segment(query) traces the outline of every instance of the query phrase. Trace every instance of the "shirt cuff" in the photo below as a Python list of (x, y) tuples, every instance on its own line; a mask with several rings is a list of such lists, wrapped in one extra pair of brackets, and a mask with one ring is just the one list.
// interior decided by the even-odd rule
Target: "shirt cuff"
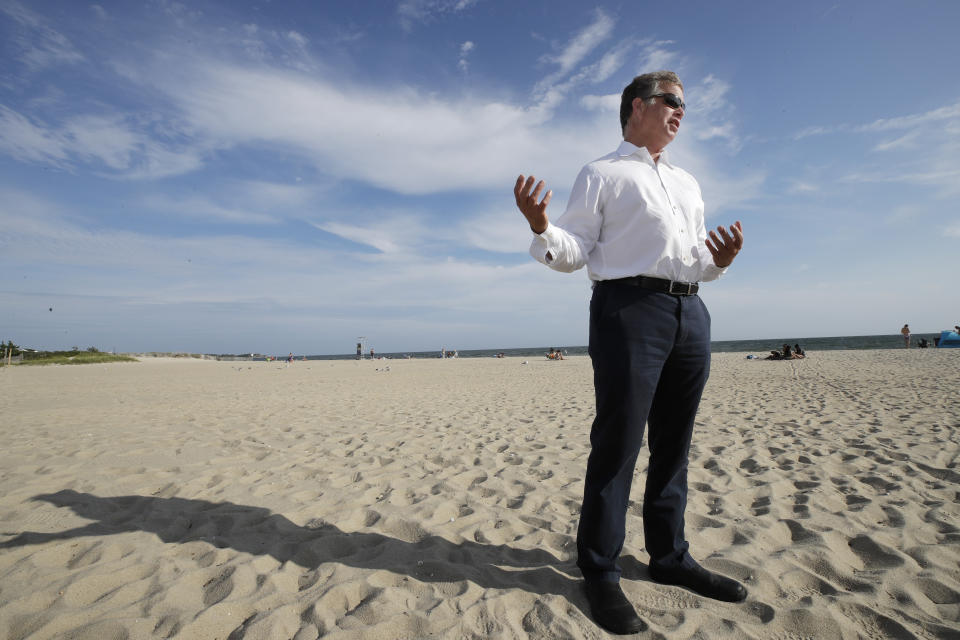
[(711, 281), (717, 279), (726, 273), (729, 267), (721, 268), (711, 261), (704, 269), (701, 279), (703, 281)]
[(553, 261), (553, 256), (548, 257), (551, 246), (556, 246), (558, 233), (557, 229), (549, 221), (547, 227), (541, 234), (534, 233), (529, 252), (532, 257), (539, 262), (548, 265)]

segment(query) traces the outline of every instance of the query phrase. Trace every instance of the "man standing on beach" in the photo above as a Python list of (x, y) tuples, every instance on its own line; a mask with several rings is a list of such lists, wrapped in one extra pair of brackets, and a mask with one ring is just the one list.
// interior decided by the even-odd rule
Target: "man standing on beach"
[(710, 316), (697, 293), (700, 281), (715, 280), (728, 268), (743, 245), (741, 222), (706, 233), (699, 185), (691, 175), (671, 163), (663, 149), (675, 138), (685, 113), (682, 84), (674, 72), (662, 71), (637, 76), (623, 91), (619, 113), (624, 140), (616, 151), (586, 165), (577, 176), (565, 214), (554, 224), (545, 215), (552, 191), (540, 199), (545, 182), (519, 176), (514, 189), (516, 202), (535, 235), (530, 251), (535, 259), (557, 271), (572, 272), (586, 265), (593, 287), (590, 314), (589, 352), (593, 363), (596, 404), (577, 539), (578, 559), (592, 615), (599, 625), (615, 633), (634, 633), (646, 627), (618, 585), (621, 571), (616, 562), (625, 540), (625, 519), (632, 479), (646, 423), (649, 427), (650, 458), (643, 504), (645, 545), (650, 557), (650, 576), (655, 582), (683, 586), (707, 597), (733, 602), (745, 600), (747, 590), (734, 580), (706, 571), (689, 554), (684, 532), (688, 455), (695, 417), (710, 366)]
[(903, 337), (905, 346), (908, 349), (910, 345), (910, 330), (908, 324), (905, 324), (901, 330), (901, 333)]

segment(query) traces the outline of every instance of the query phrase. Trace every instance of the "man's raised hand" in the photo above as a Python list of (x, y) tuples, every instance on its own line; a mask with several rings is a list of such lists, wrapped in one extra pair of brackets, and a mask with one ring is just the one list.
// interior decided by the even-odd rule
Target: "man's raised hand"
[(542, 201), (538, 203), (539, 197), (545, 185), (542, 180), (534, 187), (535, 177), (531, 175), (527, 178), (521, 174), (517, 179), (514, 189), (516, 204), (527, 220), (533, 232), (539, 234), (546, 230), (548, 223), (548, 218), (545, 212), (547, 206), (552, 196), (552, 191), (547, 191)]
[(729, 266), (742, 248), (744, 238), (740, 221), (736, 221), (729, 229), (729, 233), (723, 226), (718, 226), (719, 238), (716, 231), (711, 230), (705, 243), (712, 256), (716, 266), (722, 268)]

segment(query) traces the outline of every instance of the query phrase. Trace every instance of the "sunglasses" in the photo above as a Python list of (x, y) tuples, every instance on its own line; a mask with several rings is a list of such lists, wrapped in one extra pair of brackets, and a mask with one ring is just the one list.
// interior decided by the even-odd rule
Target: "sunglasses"
[(686, 110), (685, 102), (678, 96), (672, 93), (659, 93), (648, 96), (646, 99), (658, 97), (662, 97), (665, 104), (673, 109), (681, 109)]

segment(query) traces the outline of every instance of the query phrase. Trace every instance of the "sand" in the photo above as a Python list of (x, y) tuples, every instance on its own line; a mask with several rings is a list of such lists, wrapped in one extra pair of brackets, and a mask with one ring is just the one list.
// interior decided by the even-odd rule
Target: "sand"
[[(227, 362), (156, 358), (125, 364), (4, 368), (0, 380), (0, 638), (120, 639), (125, 638), (271, 639), (354, 638), (608, 638), (589, 618), (575, 563), (575, 535), (593, 406), (591, 367), (586, 356), (560, 362), (529, 358), (383, 361)], [(640, 514), (646, 451), (638, 463), (623, 558), (623, 588), (649, 626), (640, 638), (869, 639), (960, 638), (960, 350), (816, 352), (802, 362), (747, 361), (742, 354), (715, 354), (690, 457), (687, 533), (692, 552), (705, 566), (744, 581), (751, 594), (744, 604), (721, 603), (648, 580)]]

